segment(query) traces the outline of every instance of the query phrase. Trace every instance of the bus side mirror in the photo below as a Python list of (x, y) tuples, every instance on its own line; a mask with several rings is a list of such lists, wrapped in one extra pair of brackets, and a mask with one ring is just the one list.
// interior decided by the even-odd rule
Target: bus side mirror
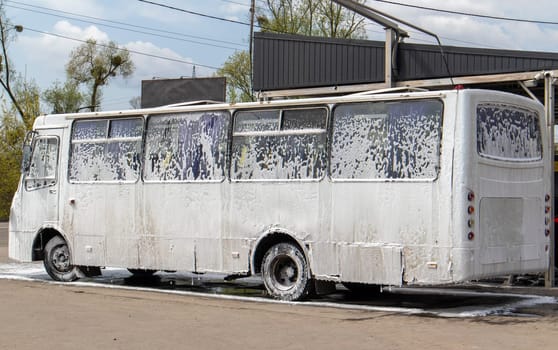
[(29, 145), (24, 145), (23, 148), (22, 162), (21, 167), (21, 171), (22, 173), (26, 173), (29, 169), (31, 161), (32, 149), (33, 148)]

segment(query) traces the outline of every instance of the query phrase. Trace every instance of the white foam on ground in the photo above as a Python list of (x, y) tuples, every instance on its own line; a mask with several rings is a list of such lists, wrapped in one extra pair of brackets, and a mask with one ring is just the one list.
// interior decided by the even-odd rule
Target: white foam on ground
[[(465, 296), (477, 297), (481, 296), (496, 297), (508, 297), (512, 296), (518, 300), (505, 304), (471, 309), (470, 305), (466, 307), (437, 310), (427, 310), (419, 308), (414, 308), (345, 304), (330, 302), (309, 301), (299, 302), (288, 302), (259, 297), (249, 297), (232, 295), (185, 291), (160, 289), (149, 287), (140, 287), (100, 283), (93, 281), (79, 281), (68, 283), (52, 281), (44, 270), (41, 263), (22, 264), (18, 263), (0, 264), (0, 279), (38, 282), (77, 287), (91, 287), (157, 293), (226, 300), (250, 302), (280, 304), (317, 307), (325, 307), (350, 310), (393, 313), (411, 315), (433, 315), (446, 318), (464, 318), (481, 317), (495, 315), (517, 315), (513, 311), (519, 308), (532, 307), (544, 304), (552, 304), (557, 302), (556, 298), (547, 296), (525, 295), (516, 295), (501, 293), (482, 292), (432, 288), (413, 290), (409, 293)], [(119, 279), (129, 277), (127, 270), (121, 269), (108, 268), (103, 270), (103, 280)]]

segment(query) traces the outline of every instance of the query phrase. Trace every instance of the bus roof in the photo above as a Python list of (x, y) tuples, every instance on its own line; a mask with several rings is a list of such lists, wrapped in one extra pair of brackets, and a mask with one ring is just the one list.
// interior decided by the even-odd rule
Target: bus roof
[(138, 109), (60, 114), (51, 114), (39, 116), (35, 121), (35, 127), (59, 125), (62, 127), (68, 125), (68, 121), (76, 119), (86, 119), (127, 117), (143, 115), (150, 115), (183, 112), (215, 110), (227, 110), (269, 108), (295, 105), (302, 107), (323, 104), (333, 104), (341, 102), (349, 102), (395, 100), (414, 98), (442, 98), (448, 94), (480, 94), (513, 95), (525, 100), (535, 101), (526, 97), (505, 92), (491, 90), (469, 89), (463, 89), (428, 91), (420, 89), (398, 88), (377, 90), (339, 96), (317, 97), (297, 99), (268, 100), (253, 102), (231, 103), (222, 103), (211, 101), (196, 101), (157, 107)]

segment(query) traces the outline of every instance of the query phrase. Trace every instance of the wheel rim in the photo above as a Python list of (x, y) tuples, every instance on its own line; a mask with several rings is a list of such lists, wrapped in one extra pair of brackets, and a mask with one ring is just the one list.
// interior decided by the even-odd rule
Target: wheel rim
[(62, 272), (66, 272), (71, 270), (69, 249), (68, 249), (67, 245), (58, 245), (52, 252), (51, 257), (52, 265), (57, 271)]
[(283, 290), (288, 290), (294, 286), (295, 286), (299, 277), (299, 270), (298, 266), (294, 260), (288, 256), (277, 256), (274, 260), (271, 266), (271, 272), (272, 281), (276, 288)]

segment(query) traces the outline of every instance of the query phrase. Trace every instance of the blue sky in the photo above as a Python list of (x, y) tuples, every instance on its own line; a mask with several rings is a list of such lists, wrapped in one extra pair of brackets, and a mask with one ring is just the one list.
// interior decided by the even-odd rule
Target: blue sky
[[(130, 109), (129, 100), (141, 93), (141, 79), (191, 77), (194, 63), (197, 77), (211, 76), (235, 50), (248, 49), (249, 26), (192, 14), (187, 11), (245, 23), (249, 22), (249, 0), (153, 0), (153, 2), (184, 10), (180, 11), (136, 0), (5, 0), (6, 14), (13, 24), (23, 25), (24, 29), (10, 45), (9, 50), (16, 69), (35, 81), (43, 89), (48, 88), (55, 80), (65, 81), (65, 65), (72, 49), (81, 44), (80, 40), (94, 38), (101, 42), (112, 40), (134, 52), (132, 57), (136, 67), (135, 73), (127, 79), (116, 78), (103, 91), (102, 110)], [(558, 52), (558, 25), (498, 20), (430, 11), (373, 0), (368, 0), (368, 5), (401, 18), (438, 34), (444, 45), (480, 47), (519, 50)], [(483, 0), (393, 0), (398, 3), (493, 16), (557, 22), (558, 4), (555, 0)], [(369, 40), (384, 40), (383, 28), (370, 22), (366, 27)], [(432, 39), (409, 29), (411, 37), (407, 42), (432, 43)], [(263, 6), (263, 0), (256, 0), (256, 6)]]

